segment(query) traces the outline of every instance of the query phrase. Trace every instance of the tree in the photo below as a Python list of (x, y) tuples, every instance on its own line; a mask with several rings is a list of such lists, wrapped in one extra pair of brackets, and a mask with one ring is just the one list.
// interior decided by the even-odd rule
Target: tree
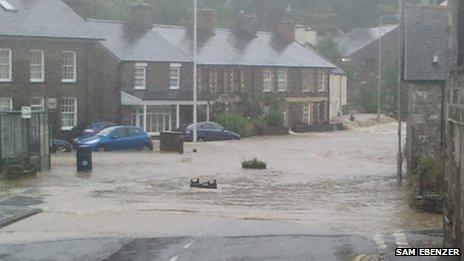
[(318, 44), (315, 48), (319, 53), (325, 57), (331, 62), (337, 65), (341, 66), (342, 64), (342, 56), (338, 45), (331, 36), (327, 36), (329, 37), (326, 37), (320, 42)]

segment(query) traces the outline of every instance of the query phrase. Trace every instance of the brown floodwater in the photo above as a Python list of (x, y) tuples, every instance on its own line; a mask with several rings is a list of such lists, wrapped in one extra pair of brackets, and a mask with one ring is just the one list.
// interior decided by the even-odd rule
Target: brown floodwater
[[(76, 172), (74, 154), (59, 154), (53, 156), (53, 171), (38, 174), (37, 178), (3, 185), (1, 196), (25, 193), (43, 197), (45, 213), (54, 214), (79, 215), (127, 215), (135, 213), (185, 213), (243, 219), (280, 221), (299, 224), (327, 233), (372, 233), (430, 229), (439, 229), (441, 225), (441, 216), (416, 211), (408, 206), (408, 188), (407, 184), (399, 185), (396, 179), (396, 124), (383, 125), (340, 132), (293, 135), (282, 137), (265, 137), (245, 139), (241, 141), (205, 143), (198, 145), (198, 154), (191, 153), (193, 144), (187, 144), (185, 155), (142, 152), (114, 153), (94, 153), (94, 171), (88, 174)], [(263, 160), (269, 165), (267, 170), (242, 170), (240, 162), (254, 157)], [(189, 187), (190, 179), (218, 180), (218, 190), (193, 189)]]

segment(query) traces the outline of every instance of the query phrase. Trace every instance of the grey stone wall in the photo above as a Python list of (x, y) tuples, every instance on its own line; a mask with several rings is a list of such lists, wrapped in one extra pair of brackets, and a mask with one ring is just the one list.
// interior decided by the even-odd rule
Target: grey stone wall
[[(464, 4), (462, 0), (450, 0), (449, 5), (451, 36), (450, 44), (452, 61), (451, 62), (449, 78), (447, 84), (446, 96), (448, 105), (446, 111), (447, 115), (446, 136), (446, 153), (444, 209), (444, 245), (447, 247), (457, 247), (464, 248), (463, 236), (464, 232), (463, 222), (464, 218), (464, 171), (464, 105), (463, 101), (464, 85), (464, 73), (463, 68), (458, 68), (457, 63), (458, 54), (457, 49), (458, 44), (457, 37), (458, 4)], [(460, 258), (464, 261), (464, 256)]]
[[(417, 83), (409, 85), (408, 92), (409, 100), (408, 104), (407, 125), (406, 156), (408, 180), (411, 185), (415, 206), (424, 210), (432, 212), (441, 212), (442, 206), (442, 196), (440, 191), (441, 185), (436, 183), (436, 176), (443, 176), (443, 162), (442, 158), (444, 139), (443, 100), (444, 96), (444, 83)], [(433, 165), (439, 169), (438, 173), (424, 170)]]
[(443, 142), (443, 137), (442, 132), (444, 127), (442, 117), (443, 84), (419, 84), (410, 84), (408, 95), (409, 102), (408, 106), (407, 129), (407, 136), (408, 174), (412, 174), (416, 170), (421, 158), (429, 157), (433, 157), (437, 151), (441, 150)]

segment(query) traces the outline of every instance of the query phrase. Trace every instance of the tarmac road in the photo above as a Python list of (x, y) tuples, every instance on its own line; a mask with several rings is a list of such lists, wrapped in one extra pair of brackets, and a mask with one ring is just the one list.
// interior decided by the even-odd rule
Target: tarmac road
[(190, 260), (328, 260), (354, 260), (358, 261), (379, 260), (456, 260), (451, 258), (436, 258), (394, 257), (394, 248), (399, 247), (399, 244), (408, 244), (408, 241), (422, 237), (435, 236), (433, 232), (408, 233), (403, 235), (406, 241), (398, 241), (398, 234), (383, 235), (385, 247), (383, 254), (378, 242), (378, 234), (375, 239), (359, 236), (337, 235), (267, 235), (224, 237), (196, 236), (192, 237), (125, 238), (72, 239), (55, 241), (37, 242), (22, 244), (9, 244), (0, 246), (0, 260), (167, 260), (171, 261)]

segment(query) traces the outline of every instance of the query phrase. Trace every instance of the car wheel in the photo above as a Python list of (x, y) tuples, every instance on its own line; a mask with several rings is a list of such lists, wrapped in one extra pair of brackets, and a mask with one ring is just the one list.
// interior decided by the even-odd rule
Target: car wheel
[(64, 146), (60, 145), (56, 147), (56, 153), (63, 153), (68, 152), (67, 148)]
[(143, 151), (153, 151), (153, 146), (149, 145), (150, 144), (145, 144), (142, 148)]
[(102, 152), (108, 151), (107, 147), (104, 145), (100, 145), (97, 147), (97, 151)]

